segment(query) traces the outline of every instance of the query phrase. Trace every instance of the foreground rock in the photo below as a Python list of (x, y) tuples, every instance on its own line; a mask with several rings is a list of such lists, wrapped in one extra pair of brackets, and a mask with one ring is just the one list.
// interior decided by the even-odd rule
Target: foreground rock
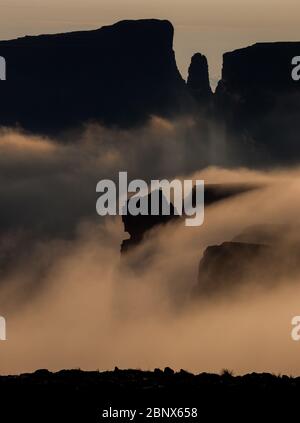
[[(57, 373), (40, 370), (34, 373), (17, 376), (0, 377), (0, 384), (2, 415), (9, 415), (9, 421), (51, 422), (56, 421), (87, 422), (92, 423), (102, 421), (112, 422), (119, 419), (103, 418), (105, 410), (136, 410), (135, 421), (165, 421), (161, 418), (151, 419), (155, 408), (160, 414), (163, 407), (167, 413), (173, 413), (173, 419), (180, 421), (185, 419), (179, 413), (187, 408), (196, 410), (196, 416), (185, 421), (188, 421), (244, 421), (245, 412), (249, 421), (257, 421), (261, 419), (268, 421), (278, 418), (283, 421), (293, 421), (292, 417), (297, 417), (297, 409), (289, 404), (296, 404), (300, 394), (300, 379), (286, 376), (277, 376), (265, 373), (259, 374), (254, 373), (235, 377), (225, 370), (221, 375), (204, 373), (196, 375), (183, 371), (175, 372), (166, 367), (165, 371), (158, 370), (145, 372), (138, 370), (116, 370), (112, 372), (85, 372), (78, 370), (64, 370)], [(123, 418), (124, 422), (130, 420)]]

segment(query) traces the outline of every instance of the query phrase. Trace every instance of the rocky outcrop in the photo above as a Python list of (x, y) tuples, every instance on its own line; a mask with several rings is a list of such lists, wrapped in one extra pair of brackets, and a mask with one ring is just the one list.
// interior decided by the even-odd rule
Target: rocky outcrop
[(198, 280), (195, 292), (199, 297), (233, 294), (248, 286), (256, 286), (262, 289), (275, 286), (282, 281), (294, 280), (298, 281), (300, 274), (300, 246), (299, 227), (284, 225), (258, 225), (247, 228), (228, 242), (207, 247), (199, 263)]
[(269, 247), (263, 245), (246, 243), (232, 242), (225, 242), (220, 245), (211, 246), (206, 249), (202, 258), (199, 266), (197, 291), (199, 295), (216, 295), (220, 293), (227, 293), (238, 287), (242, 287), (245, 282), (253, 275), (253, 270), (258, 267), (260, 261), (268, 257), (269, 253)]
[(177, 68), (173, 48), (173, 28), (171, 22), (156, 20), (142, 20), (138, 21), (124, 21), (92, 31), (86, 31), (52, 35), (28, 36), (14, 40), (0, 42), (0, 56), (5, 57), (7, 64), (7, 81), (0, 83), (0, 125), (19, 125), (27, 130), (45, 133), (58, 132), (65, 129), (77, 126), (86, 121), (97, 120), (106, 124), (114, 124), (125, 126), (142, 122), (152, 114), (167, 115), (180, 111), (184, 106), (188, 96), (185, 84)]
[(215, 102), (218, 118), (226, 123), (229, 138), (234, 138), (246, 152), (251, 149), (258, 152), (255, 164), (265, 164), (277, 162), (289, 162), (299, 160), (300, 154), (299, 138), (300, 124), (299, 116), (300, 110), (300, 83), (292, 80), (292, 58), (300, 55), (300, 42), (283, 42), (279, 43), (258, 43), (252, 46), (224, 54), (222, 76), (216, 91)]
[[(122, 219), (124, 227), (124, 231), (128, 233), (130, 237), (122, 242), (121, 251), (123, 253), (127, 252), (142, 242), (147, 232), (156, 226), (168, 223), (172, 220), (179, 218), (179, 216), (175, 214), (174, 204), (170, 203), (170, 215), (162, 215), (162, 204), (167, 201), (161, 191), (160, 196), (160, 213), (157, 215), (141, 215), (141, 214), (134, 216), (129, 213), (122, 216)], [(209, 184), (204, 186), (204, 197), (205, 207), (215, 203), (241, 194), (257, 188), (257, 187), (245, 184)], [(192, 205), (196, 204), (195, 192), (193, 189), (192, 194)], [(151, 196), (148, 195), (149, 204), (151, 205)]]
[(206, 57), (200, 53), (196, 53), (192, 58), (188, 73), (187, 86), (193, 98), (201, 105), (206, 105), (211, 101), (212, 97), (212, 91), (210, 86), (209, 77), (208, 63)]
[[(134, 215), (130, 214), (128, 210), (128, 202), (127, 205), (127, 214), (122, 216), (122, 220), (124, 225), (124, 229), (131, 237), (122, 241), (121, 248), (121, 253), (127, 252), (142, 242), (146, 233), (158, 225), (162, 225), (167, 223), (171, 220), (179, 217), (175, 214), (175, 210), (173, 204), (168, 202), (166, 198), (160, 190), (159, 195), (159, 214), (155, 215), (140, 215), (142, 214)], [(147, 195), (147, 199), (149, 210), (151, 210), (151, 194)], [(162, 213), (166, 205), (168, 205), (170, 211), (169, 215)]]

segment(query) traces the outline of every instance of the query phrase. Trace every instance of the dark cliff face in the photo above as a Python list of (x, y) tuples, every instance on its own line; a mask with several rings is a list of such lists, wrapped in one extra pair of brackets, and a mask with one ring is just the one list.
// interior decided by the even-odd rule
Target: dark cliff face
[(241, 290), (247, 286), (256, 286), (262, 289), (272, 288), (281, 282), (288, 283), (289, 277), (298, 280), (300, 272), (300, 248), (299, 227), (291, 227), (287, 225), (257, 225), (246, 229), (235, 237), (229, 242), (225, 242), (219, 245), (215, 245), (207, 247), (199, 263), (198, 282), (194, 293), (200, 297), (207, 296), (216, 296), (220, 294), (232, 294)]
[(292, 57), (299, 56), (300, 46), (300, 42), (280, 42), (276, 43), (257, 43), (251, 46), (223, 54), (223, 61), (222, 78), (217, 89), (220, 92), (246, 92), (250, 93), (251, 90), (266, 92), (271, 91), (280, 93), (288, 91), (293, 91), (297, 85), (291, 76), (293, 66), (292, 65)]
[(217, 295), (221, 293), (228, 293), (237, 288), (242, 288), (245, 283), (251, 278), (257, 278), (255, 271), (263, 261), (265, 265), (262, 269), (264, 271), (258, 276), (263, 277), (266, 267), (266, 262), (269, 261), (269, 247), (264, 245), (256, 244), (233, 242), (224, 242), (223, 244), (208, 247), (205, 251), (203, 257), (200, 262), (198, 277), (198, 285), (196, 290), (199, 295)]
[(172, 46), (173, 40), (173, 28), (170, 22), (155, 20), (142, 20), (138, 21), (124, 21), (97, 30), (53, 35), (35, 36), (0, 42), (0, 55), (6, 58), (7, 66), (7, 81), (0, 86), (1, 101), (0, 106), (0, 125), (13, 125), (18, 124), (28, 130), (42, 132), (56, 132), (94, 119), (107, 124), (128, 125), (135, 124), (146, 119), (152, 114), (168, 115), (180, 110), (185, 101), (186, 93), (185, 84), (178, 71)]
[(252, 145), (259, 153), (259, 159), (266, 165), (268, 161), (287, 162), (300, 159), (300, 149), (298, 136), (300, 128), (299, 114), (300, 110), (300, 83), (292, 80), (292, 58), (300, 55), (300, 42), (283, 42), (281, 43), (261, 43), (245, 48), (224, 54), (222, 77), (216, 90), (215, 103), (219, 118), (226, 122), (230, 136), (235, 137), (238, 142)]

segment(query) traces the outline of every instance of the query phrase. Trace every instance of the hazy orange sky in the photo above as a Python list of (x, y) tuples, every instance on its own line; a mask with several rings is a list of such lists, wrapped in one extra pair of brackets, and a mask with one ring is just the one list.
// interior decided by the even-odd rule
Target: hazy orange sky
[(191, 54), (197, 51), (204, 53), (208, 56), (212, 80), (218, 79), (221, 71), (222, 53), (228, 51), (260, 41), (293, 40), (300, 40), (300, 0), (184, 0), (118, 0), (0, 0), (0, 39), (7, 39), (29, 34), (51, 33), (82, 29), (92, 29), (124, 19), (155, 18), (169, 19), (175, 25), (175, 48), (178, 65), (185, 78)]

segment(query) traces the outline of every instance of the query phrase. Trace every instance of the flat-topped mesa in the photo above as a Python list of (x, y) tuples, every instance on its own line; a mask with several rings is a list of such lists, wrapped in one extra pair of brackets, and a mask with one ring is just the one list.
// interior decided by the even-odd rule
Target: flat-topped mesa
[(192, 58), (189, 68), (188, 75), (187, 86), (191, 94), (196, 101), (202, 105), (212, 98), (212, 91), (210, 86), (209, 77), (208, 63), (206, 57), (200, 53), (195, 53)]
[(186, 85), (177, 68), (173, 48), (173, 27), (170, 22), (163, 20), (139, 20), (137, 21), (124, 21), (92, 31), (85, 31), (51, 35), (31, 36), (9, 41), (0, 41), (0, 56), (5, 57), (7, 64), (7, 80), (1, 84), (0, 125), (19, 125), (28, 130), (39, 132), (57, 132), (91, 120), (97, 120), (106, 124), (114, 124), (125, 126), (142, 122), (152, 114), (167, 115), (174, 113), (181, 109), (187, 95)]
[(300, 55), (300, 42), (280, 42), (276, 43), (259, 43), (252, 46), (224, 54), (222, 76), (217, 88), (214, 102), (218, 111), (218, 117), (225, 120), (230, 137), (236, 136), (237, 141), (244, 144), (244, 150), (249, 146), (258, 151), (263, 163), (267, 165), (268, 159), (272, 162), (277, 160), (281, 162), (286, 161), (299, 160), (300, 154), (299, 138), (300, 124), (299, 116), (300, 110), (300, 82), (295, 81), (292, 77), (293, 66), (292, 62), (293, 58)]
[(299, 87), (292, 78), (292, 59), (300, 54), (300, 42), (276, 42), (272, 43), (257, 43), (251, 46), (228, 52), (223, 55), (223, 61), (222, 78), (217, 88), (217, 93), (246, 91), (250, 93), (252, 89), (266, 91), (274, 91), (279, 92), (288, 91), (292, 91)]

